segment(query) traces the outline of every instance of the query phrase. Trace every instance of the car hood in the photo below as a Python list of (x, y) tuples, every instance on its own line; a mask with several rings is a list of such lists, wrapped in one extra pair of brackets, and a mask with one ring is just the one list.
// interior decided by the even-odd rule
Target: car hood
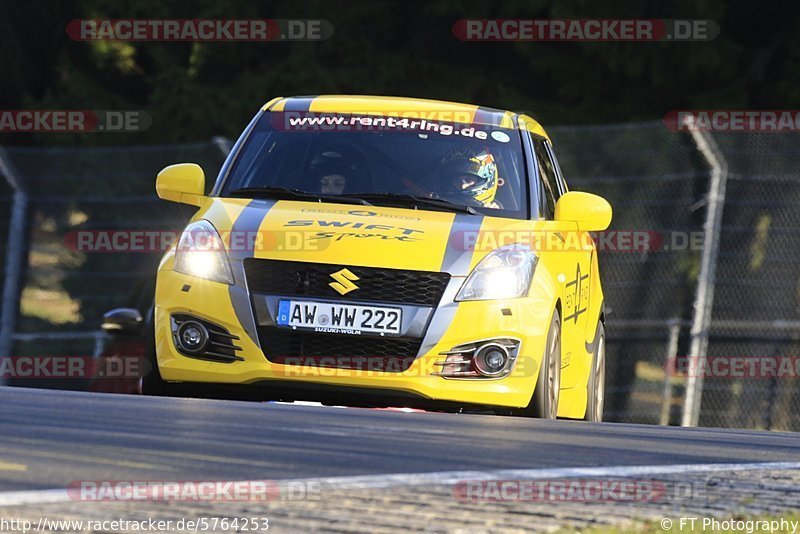
[(473, 254), (468, 236), (508, 220), (468, 214), (374, 206), (280, 200), (210, 198), (193, 219), (208, 219), (222, 235), (232, 261), (255, 258), (388, 268), (448, 272), (454, 276), (465, 276), (483, 254)]

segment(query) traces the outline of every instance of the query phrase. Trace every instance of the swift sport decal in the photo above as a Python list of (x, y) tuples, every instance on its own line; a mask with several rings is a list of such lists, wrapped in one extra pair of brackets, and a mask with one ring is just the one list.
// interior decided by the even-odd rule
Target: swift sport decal
[(395, 240), (401, 242), (407, 242), (418, 241), (418, 239), (406, 235), (394, 236), (384, 234), (372, 233), (342, 232), (319, 232), (307, 237), (308, 241), (331, 239), (336, 241), (340, 241), (346, 238), (361, 239), (372, 240), (370, 239), (387, 240)]
[(335, 215), (350, 215), (362, 217), (379, 217), (385, 219), (396, 219), (412, 221), (420, 221), (420, 218), (406, 215), (386, 213), (360, 209), (355, 210), (351, 209), (346, 210), (329, 208), (305, 208), (300, 210), (301, 213)]
[(369, 224), (362, 222), (327, 220), (292, 220), (285, 224), (286, 227), (300, 227), (317, 225), (322, 227), (349, 228), (369, 230), (395, 230), (404, 235), (410, 235), (416, 233), (424, 233), (424, 231), (415, 229), (408, 228), (389, 225), (373, 224)]
[[(317, 227), (337, 230), (320, 231), (307, 237), (311, 240), (320, 240), (331, 239), (337, 241), (347, 238), (373, 240), (371, 239), (390, 240), (395, 240), (400, 242), (417, 241), (425, 231), (392, 225), (374, 224), (363, 222), (317, 219), (306, 219), (304, 220), (292, 220), (285, 223), (283, 227)], [(359, 230), (354, 232), (345, 230)]]

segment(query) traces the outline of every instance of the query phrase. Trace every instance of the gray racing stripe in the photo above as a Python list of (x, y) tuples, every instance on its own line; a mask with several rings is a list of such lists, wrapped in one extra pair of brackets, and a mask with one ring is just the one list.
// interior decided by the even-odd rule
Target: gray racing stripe
[[(477, 241), (477, 235), (480, 230), (484, 218), (482, 215), (456, 214), (450, 233), (440, 271), (449, 273), (453, 276), (465, 276), (469, 274), (469, 268), (473, 253), (473, 248), (470, 244)], [(475, 240), (468, 237), (474, 236)]]
[(463, 278), (452, 278), (446, 288), (438, 306), (435, 310), (419, 350), (417, 357), (426, 353), (433, 349), (440, 340), (450, 326), (456, 314), (458, 303), (454, 300), (463, 282)]
[(486, 125), (499, 126), (505, 113), (503, 111), (491, 108), (479, 107), (476, 111), (475, 115), (473, 119), (473, 123)]
[[(235, 284), (229, 287), (229, 293), (234, 311), (240, 324), (253, 343), (260, 347), (256, 330), (256, 326), (248, 291), (244, 267), (244, 259), (254, 257), (254, 244), (250, 243), (244, 250), (235, 249), (230, 251), (230, 262)], [(244, 209), (233, 225), (232, 230), (234, 235), (258, 231), (262, 222), (277, 201), (257, 199), (251, 201)]]
[(465, 238), (465, 234), (471, 236), (473, 232), (476, 238), (483, 220), (483, 216), (464, 214), (457, 214), (452, 225), (440, 271), (450, 273), (452, 277), (431, 320), (417, 356), (428, 353), (439, 341), (445, 333), (454, 319), (458, 304), (454, 301), (464, 279), (469, 273), (469, 269), (473, 253), (473, 246), (465, 247), (466, 244), (474, 243), (477, 239)]
[(283, 111), (289, 112), (290, 111), (300, 111), (304, 112), (309, 111), (310, 105), (312, 101), (316, 98), (316, 94), (315, 96), (293, 97), (286, 100)]

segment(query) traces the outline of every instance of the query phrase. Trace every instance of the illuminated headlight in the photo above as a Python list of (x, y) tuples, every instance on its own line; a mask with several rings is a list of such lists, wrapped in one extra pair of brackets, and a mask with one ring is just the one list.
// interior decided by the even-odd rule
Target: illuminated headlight
[(477, 300), (505, 299), (522, 297), (527, 293), (537, 261), (537, 257), (530, 248), (519, 244), (513, 244), (496, 249), (485, 257), (474, 269), (467, 279), (456, 297), (456, 301)]
[(182, 234), (177, 247), (175, 261), (174, 270), (192, 276), (228, 284), (233, 284), (233, 278), (224, 245), (218, 233), (211, 223), (203, 219), (189, 224)]

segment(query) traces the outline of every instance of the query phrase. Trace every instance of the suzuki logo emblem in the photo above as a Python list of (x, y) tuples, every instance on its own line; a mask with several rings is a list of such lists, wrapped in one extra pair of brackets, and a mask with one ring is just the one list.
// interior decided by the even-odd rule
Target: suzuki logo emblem
[(354, 274), (346, 268), (344, 268), (330, 275), (335, 281), (328, 284), (329, 286), (342, 295), (344, 295), (352, 291), (359, 289), (357, 285), (352, 282), (360, 279)]

